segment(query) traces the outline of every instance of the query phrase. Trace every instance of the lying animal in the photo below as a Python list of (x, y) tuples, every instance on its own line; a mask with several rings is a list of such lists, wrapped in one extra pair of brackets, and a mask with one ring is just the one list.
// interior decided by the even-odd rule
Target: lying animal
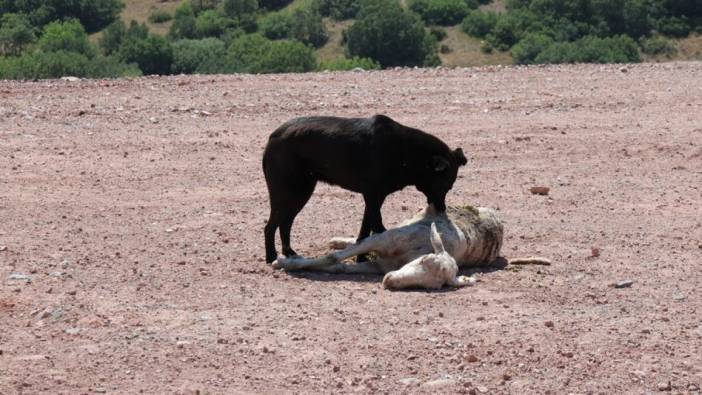
[[(384, 273), (383, 285), (391, 290), (411, 287), (437, 289), (446, 284), (452, 286), (463, 286), (473, 283), (475, 279), (457, 275), (459, 267), (470, 267), (491, 264), (499, 255), (503, 240), (503, 225), (496, 211), (490, 208), (450, 207), (442, 214), (430, 206), (416, 216), (400, 226), (371, 236), (356, 244), (351, 239), (335, 238), (330, 242), (330, 246), (341, 250), (316, 259), (297, 257), (279, 257), (272, 267), (289, 271), (300, 270), (313, 270), (334, 273)], [(355, 264), (342, 262), (347, 258), (374, 252), (378, 257), (373, 261), (359, 262)], [(541, 258), (520, 258), (515, 263), (551, 264), (548, 260)]]
[(453, 187), (459, 167), (466, 164), (467, 160), (461, 149), (450, 150), (448, 146), (437, 138), (420, 130), (404, 126), (382, 114), (369, 118), (308, 117), (294, 119), (284, 124), (271, 134), (263, 155), (263, 169), (269, 193), (271, 212), (264, 231), (266, 255), (268, 264), (276, 260), (275, 233), (279, 227), (283, 256), (296, 256), (290, 244), (290, 233), (294, 219), (308, 201), (318, 180), (363, 194), (365, 208), (361, 227), (357, 240), (362, 240), (372, 233), (382, 233), (385, 229), (382, 222), (381, 206), (388, 195), (412, 184), (426, 196), (429, 204), (433, 204), (442, 213), (445, 209), (445, 195)]

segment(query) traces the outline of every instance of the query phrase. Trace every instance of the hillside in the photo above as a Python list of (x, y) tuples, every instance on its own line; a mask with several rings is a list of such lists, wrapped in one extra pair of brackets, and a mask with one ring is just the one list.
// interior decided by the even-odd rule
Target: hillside
[[(502, 64), (513, 64), (509, 51), (504, 52), (496, 51), (487, 54), (480, 50), (481, 40), (467, 35), (461, 31), (460, 26), (447, 27), (447, 37), (438, 44), (447, 46), (449, 52), (439, 54), (443, 65), (450, 67), (459, 67)], [(151, 30), (159, 34), (166, 34), (172, 22), (158, 23), (149, 23), (148, 18), (154, 10), (161, 10), (172, 13), (183, 0), (125, 0), (125, 9), (121, 17), (126, 21), (135, 20), (141, 23), (145, 22)], [(342, 31), (353, 24), (353, 20), (343, 21), (335, 21), (330, 18), (324, 19), (329, 34), (329, 41), (321, 48), (316, 51), (320, 61), (327, 61), (343, 57), (344, 51), (341, 36)], [(673, 40), (678, 51), (673, 55), (653, 56), (646, 56), (645, 60), (652, 61), (702, 60), (702, 35), (695, 34), (690, 37)], [(480, 9), (500, 12), (504, 11), (504, 1), (497, 0), (486, 5), (482, 5)], [(290, 11), (310, 4), (310, 0), (295, 0), (283, 9)]]

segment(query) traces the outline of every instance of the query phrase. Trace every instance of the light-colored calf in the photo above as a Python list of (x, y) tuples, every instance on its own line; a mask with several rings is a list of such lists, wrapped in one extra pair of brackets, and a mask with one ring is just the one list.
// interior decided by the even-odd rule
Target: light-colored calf
[[(398, 289), (412, 287), (436, 289), (444, 285), (461, 286), (473, 283), (475, 279), (457, 275), (459, 267), (486, 265), (494, 261), (499, 255), (503, 240), (503, 225), (496, 211), (490, 208), (456, 207), (449, 207), (445, 213), (437, 213), (431, 205), (401, 226), (371, 236), (356, 244), (354, 239), (335, 238), (331, 240), (330, 246), (340, 250), (320, 258), (288, 257), (280, 257), (273, 263), (273, 267), (289, 271), (302, 270), (311, 270), (335, 273), (386, 273), (382, 283), (387, 289)], [(378, 257), (373, 261), (354, 263), (342, 262), (350, 257), (372, 253)], [(529, 258), (536, 263), (547, 263), (543, 258)]]

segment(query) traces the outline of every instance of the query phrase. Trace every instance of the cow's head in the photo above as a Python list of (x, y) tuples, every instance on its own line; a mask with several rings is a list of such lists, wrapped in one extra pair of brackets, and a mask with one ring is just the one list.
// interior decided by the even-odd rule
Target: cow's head
[(417, 185), (417, 189), (426, 195), (428, 203), (433, 205), (440, 213), (446, 210), (445, 198), (448, 192), (451, 190), (456, 179), (459, 167), (466, 165), (468, 161), (460, 147), (443, 155), (432, 155), (426, 164), (422, 179)]

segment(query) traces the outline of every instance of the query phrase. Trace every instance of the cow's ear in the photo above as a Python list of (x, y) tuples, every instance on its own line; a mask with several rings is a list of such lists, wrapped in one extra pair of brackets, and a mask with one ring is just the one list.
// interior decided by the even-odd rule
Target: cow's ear
[(449, 163), (444, 157), (438, 156), (433, 156), (431, 165), (434, 171), (437, 172), (441, 172), (445, 170), (449, 167)]
[(461, 148), (456, 148), (453, 152), (454, 157), (459, 166), (463, 166), (467, 164), (467, 159), (464, 154)]

